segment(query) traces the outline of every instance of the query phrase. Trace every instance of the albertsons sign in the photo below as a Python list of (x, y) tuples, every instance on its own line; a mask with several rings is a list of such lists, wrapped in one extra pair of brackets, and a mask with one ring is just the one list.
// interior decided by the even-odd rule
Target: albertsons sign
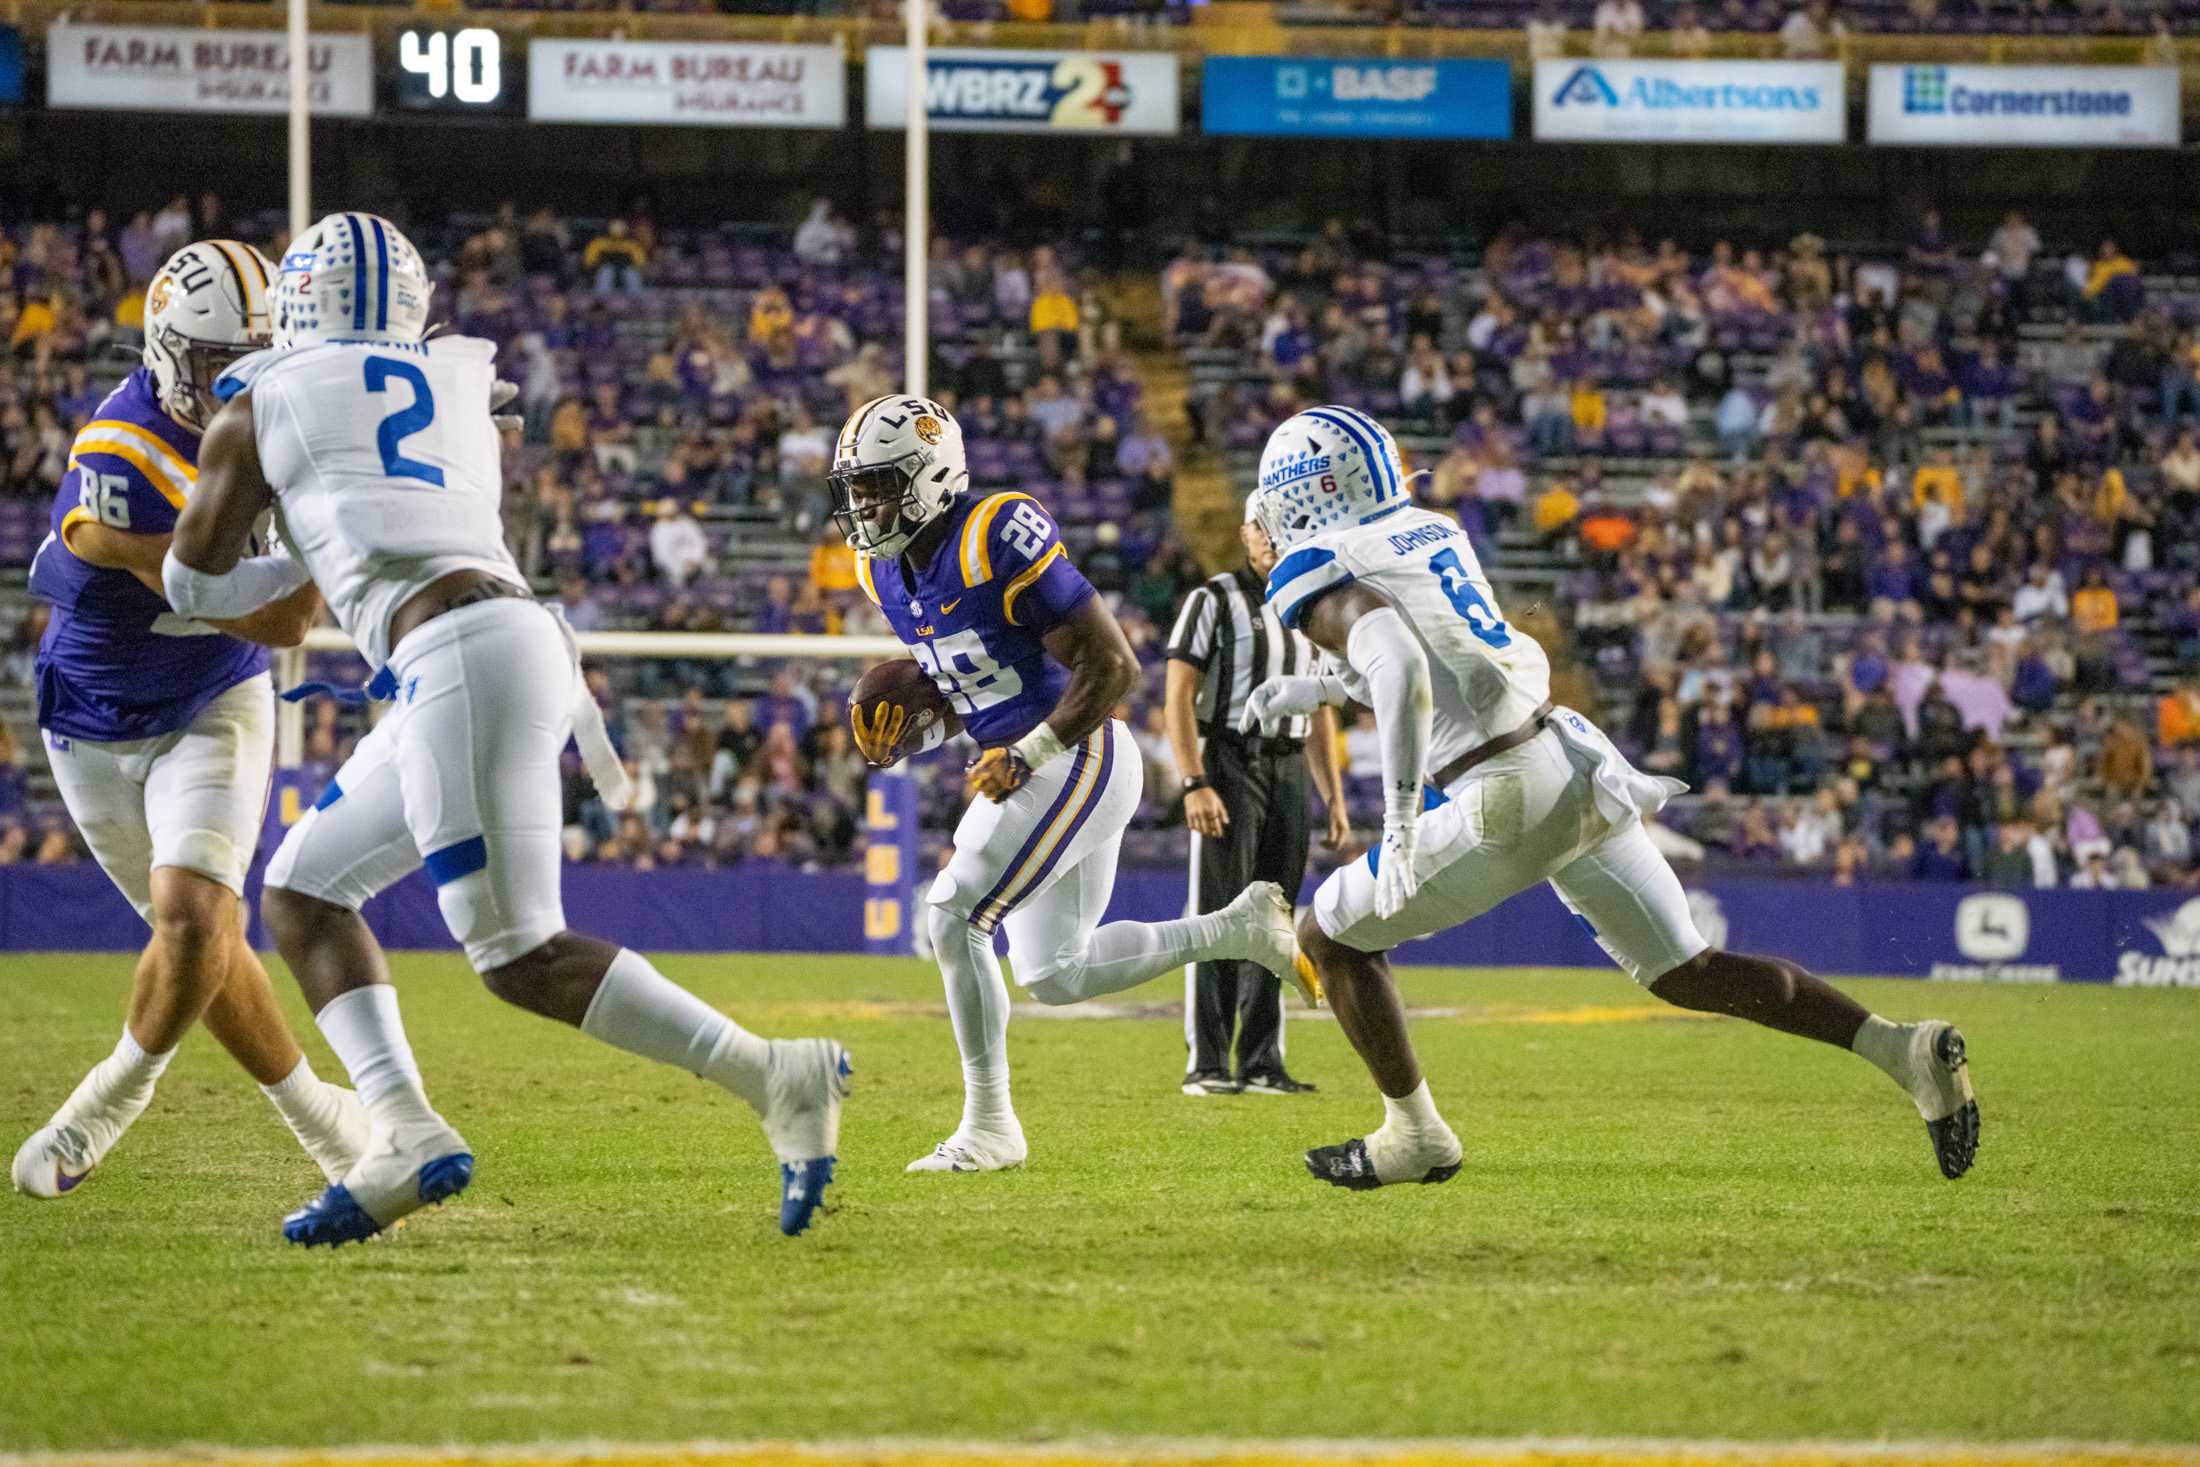
[(1845, 98), (1842, 67), (1830, 62), (1675, 61), (1585, 61), (1564, 59), (1539, 61), (1535, 68), (1534, 137), (1546, 140), (1680, 142), (1841, 143), (1846, 137)]

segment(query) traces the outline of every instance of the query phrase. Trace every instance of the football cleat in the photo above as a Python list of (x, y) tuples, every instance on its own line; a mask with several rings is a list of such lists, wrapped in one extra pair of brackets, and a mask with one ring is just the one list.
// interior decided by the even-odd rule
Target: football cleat
[(973, 1173), (1010, 1169), (1023, 1165), (1029, 1153), (1019, 1125), (1009, 1133), (985, 1132), (959, 1128), (956, 1133), (936, 1146), (933, 1151), (911, 1162), (904, 1170), (909, 1173)]
[(1185, 1076), (1182, 1086), (1182, 1094), (1192, 1097), (1206, 1097), (1239, 1094), (1244, 1087), (1225, 1071), (1217, 1069), (1193, 1071)]
[(1968, 1072), (1966, 1043), (1960, 1031), (1945, 1022), (1933, 1021), (1918, 1025), (1912, 1052), (1923, 1051), (1923, 1059), (1914, 1067), (1920, 1082), (1912, 1097), (1925, 1090), (1931, 1098), (1918, 1098), (1919, 1111), (1925, 1120), (1937, 1162), (1945, 1178), (1953, 1180), (1964, 1176), (1974, 1163), (1981, 1133), (1980, 1114)]
[[(1237, 951), (1277, 976), (1297, 983), (1304, 997), (1308, 991), (1297, 970), (1302, 957), (1297, 946), (1292, 903), (1277, 883), (1255, 881), (1219, 912)], [(1319, 1003), (1318, 979), (1309, 1002)]]
[(366, 1152), (343, 1178), (283, 1221), (283, 1234), (289, 1242), (308, 1247), (363, 1241), (423, 1207), (438, 1205), (463, 1191), (471, 1183), (475, 1160), (462, 1137), (432, 1112), (425, 1118), (375, 1133)]
[(824, 1191), (834, 1178), (841, 1106), (849, 1090), (852, 1064), (845, 1049), (835, 1041), (815, 1039), (771, 1040), (765, 1105), (760, 1121), (781, 1169), (780, 1228), (785, 1235), (794, 1236), (805, 1230), (824, 1201)]
[(1410, 1147), (1380, 1146), (1381, 1162), (1368, 1143), (1369, 1139), (1381, 1140), (1379, 1132), (1375, 1138), (1356, 1138), (1340, 1144), (1312, 1149), (1305, 1154), (1306, 1168), (1315, 1179), (1349, 1190), (1371, 1190), (1382, 1186), (1411, 1182), (1434, 1184), (1445, 1182), (1456, 1176), (1463, 1166), (1463, 1157), (1457, 1138), (1448, 1133), (1440, 1140), (1432, 1140)]
[(68, 1195), (89, 1178), (101, 1160), (87, 1136), (75, 1126), (51, 1123), (32, 1135), (15, 1154), (12, 1170), (15, 1189), (32, 1197), (50, 1200)]
[(1317, 1093), (1318, 1087), (1314, 1084), (1297, 1080), (1280, 1068), (1251, 1072), (1245, 1075), (1240, 1083), (1240, 1088), (1244, 1094), (1272, 1096)]

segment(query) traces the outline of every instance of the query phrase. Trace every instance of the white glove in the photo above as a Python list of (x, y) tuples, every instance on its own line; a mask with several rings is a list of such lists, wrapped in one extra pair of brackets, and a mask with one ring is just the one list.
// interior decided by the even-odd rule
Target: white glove
[(524, 427), (524, 418), (518, 413), (505, 411), (518, 397), (521, 388), (515, 383), (499, 378), (494, 381), (490, 397), (491, 421), (500, 433), (521, 432)]
[(1268, 737), (1277, 737), (1286, 718), (1310, 714), (1326, 704), (1342, 700), (1329, 696), (1331, 679), (1312, 676), (1288, 676), (1270, 679), (1252, 690), (1240, 722), (1240, 732), (1250, 734), (1257, 732)]
[(1397, 914), (1416, 893), (1417, 883), (1414, 868), (1418, 837), (1417, 824), (1386, 820), (1377, 859), (1376, 882), (1374, 897), (1375, 913), (1379, 919), (1387, 920)]

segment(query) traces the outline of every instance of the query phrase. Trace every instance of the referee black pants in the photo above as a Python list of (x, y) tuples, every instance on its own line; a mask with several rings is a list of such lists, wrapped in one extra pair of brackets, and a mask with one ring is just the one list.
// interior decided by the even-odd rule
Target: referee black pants
[[(1295, 903), (1304, 877), (1309, 853), (1308, 776), (1302, 752), (1263, 753), (1259, 742), (1217, 735), (1205, 743), (1205, 770), (1229, 817), (1222, 839), (1192, 836), (1194, 898), (1197, 913), (1212, 912), (1228, 904), (1256, 880), (1276, 881)], [(1243, 1076), (1282, 1069), (1282, 1005), (1280, 980), (1256, 964), (1236, 960), (1197, 964), (1187, 1003), (1187, 1034), (1191, 1071), (1220, 1070)]]

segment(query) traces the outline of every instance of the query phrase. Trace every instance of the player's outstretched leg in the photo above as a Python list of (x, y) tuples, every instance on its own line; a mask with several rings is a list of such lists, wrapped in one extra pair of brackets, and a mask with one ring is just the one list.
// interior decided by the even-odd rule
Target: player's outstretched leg
[(565, 931), (513, 961), (484, 969), (482, 979), (493, 994), (529, 1011), (573, 1025), (591, 1036), (626, 1051), (689, 1071), (736, 1095), (755, 1110), (780, 1167), (780, 1230), (791, 1237), (807, 1229), (835, 1172), (840, 1114), (853, 1069), (844, 1047), (829, 1039), (765, 1040), (737, 1024), (662, 975), (644, 956), (611, 943)]
[(347, 1070), (370, 1122), (369, 1142), (358, 1160), (313, 1201), (284, 1218), (283, 1233), (290, 1242), (309, 1247), (366, 1240), (420, 1208), (438, 1204), (463, 1191), (473, 1178), (474, 1158), (468, 1143), (431, 1107), (402, 1020), (381, 949), (357, 911), (270, 884), (263, 895), (262, 911), (270, 932), (297, 979), (324, 1036)]
[(1327, 937), (1310, 909), (1298, 920), (1298, 945), (1319, 976), (1337, 1020), (1379, 1087), (1387, 1114), (1383, 1125), (1367, 1136), (1308, 1151), (1305, 1162), (1313, 1177), (1335, 1186), (1361, 1191), (1395, 1183), (1438, 1183), (1450, 1180), (1461, 1169), (1463, 1153), (1457, 1136), (1437, 1111), (1407, 1031), (1403, 1009), (1386, 955), (1358, 952)]
[(81, 1185), (146, 1107), (184, 1032), (203, 1018), (210, 1030), (253, 1076), (319, 1165), (347, 1167), (363, 1141), (363, 1117), (351, 1093), (318, 1080), (298, 1049), (268, 989), (266, 977), (244, 939), (236, 894), (220, 881), (183, 867), (161, 866), (151, 873), (148, 892), (153, 937), (138, 961), (125, 1031), (112, 1054), (93, 1068), (54, 1116), (17, 1151), (12, 1169), (15, 1186), (31, 1196), (50, 1199), (67, 1195)]
[(990, 931), (981, 930), (967, 918), (927, 902), (925, 912), (934, 955), (940, 967), (952, 1027), (961, 1059), (965, 1096), (961, 1120), (952, 1135), (906, 1167), (909, 1172), (973, 1173), (1019, 1167), (1028, 1157), (1028, 1146), (1011, 1102), (1006, 1042), (1010, 1000)]
[(1650, 992), (1681, 1008), (1732, 1016), (1853, 1051), (1883, 1070), (1908, 1093), (1925, 1122), (1940, 1170), (1950, 1180), (1963, 1176), (1973, 1164), (1980, 1138), (1980, 1116), (1968, 1070), (1966, 1044), (1960, 1032), (1942, 1020), (1896, 1025), (1871, 1013), (1854, 1000), (1788, 959), (1706, 950), (1651, 983)]
[[(1021, 980), (1032, 997), (1047, 1005), (1064, 1005), (1122, 992), (1195, 963), (1218, 960), (1249, 960), (1305, 988), (1297, 967), (1300, 954), (1294, 941), (1292, 903), (1275, 882), (1254, 882), (1223, 908), (1208, 914), (1155, 923), (1122, 921), (1098, 926), (1072, 945), (1060, 947), (1040, 961), (1034, 976)], [(1011, 916), (1011, 952), (1023, 974), (1024, 946), (1016, 918)], [(1028, 910), (1035, 914), (1046, 910), (1036, 902)]]

